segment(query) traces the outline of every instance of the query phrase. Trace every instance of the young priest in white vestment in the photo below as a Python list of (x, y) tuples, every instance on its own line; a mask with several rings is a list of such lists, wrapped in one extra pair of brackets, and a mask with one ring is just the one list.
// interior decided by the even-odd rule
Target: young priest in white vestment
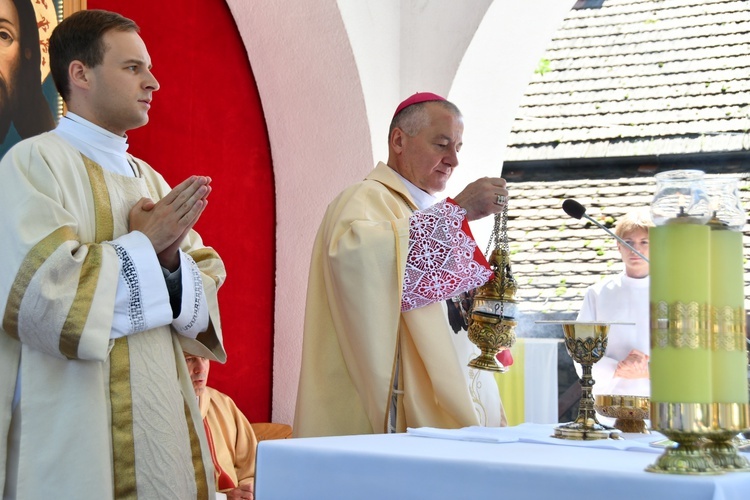
[(145, 125), (158, 83), (152, 72), (151, 59), (135, 23), (113, 12), (85, 9), (66, 18), (52, 32), (49, 48), (52, 75), (69, 111), (54, 131), (24, 140), (9, 150), (0, 163), (0, 302), (4, 314), (0, 339), (0, 445), (1, 449), (0, 484), (4, 498), (102, 500), (118, 498), (201, 499), (214, 497), (212, 462), (180, 343), (181, 339), (196, 339), (221, 362), (224, 358), (216, 292), (226, 276), (222, 260), (192, 229), (206, 207), (211, 178), (194, 174), (172, 189), (151, 166), (127, 153), (127, 131)]

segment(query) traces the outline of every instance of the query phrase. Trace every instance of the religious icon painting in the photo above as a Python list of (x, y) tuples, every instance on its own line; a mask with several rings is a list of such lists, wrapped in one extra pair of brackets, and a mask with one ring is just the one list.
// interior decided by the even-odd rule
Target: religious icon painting
[(62, 103), (50, 73), (48, 46), (52, 31), (64, 17), (85, 7), (85, 0), (0, 0), (0, 158), (4, 155), (10, 147), (21, 140), (53, 129), (62, 113)]

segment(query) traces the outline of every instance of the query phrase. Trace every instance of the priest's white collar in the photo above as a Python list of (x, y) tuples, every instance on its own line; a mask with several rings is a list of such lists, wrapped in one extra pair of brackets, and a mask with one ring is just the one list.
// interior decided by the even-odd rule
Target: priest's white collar
[(106, 169), (119, 174), (131, 177), (135, 175), (128, 159), (127, 151), (128, 147), (127, 136), (119, 136), (69, 111), (60, 121), (54, 132), (64, 138), (85, 155)]
[(405, 178), (394, 169), (392, 169), (397, 176), (401, 179), (418, 208), (419, 210), (423, 210), (433, 205), (439, 200), (434, 196), (424, 191)]

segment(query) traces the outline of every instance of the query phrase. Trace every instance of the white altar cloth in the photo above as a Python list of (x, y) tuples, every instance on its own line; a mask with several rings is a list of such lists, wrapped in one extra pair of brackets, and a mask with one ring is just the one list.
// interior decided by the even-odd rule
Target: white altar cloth
[(747, 500), (750, 496), (750, 473), (731, 473), (715, 476), (687, 476), (647, 473), (643, 468), (655, 462), (662, 450), (650, 447), (649, 443), (664, 437), (659, 435), (626, 435), (626, 441), (600, 441), (578, 442), (550, 438), (554, 425), (525, 424), (501, 429), (471, 428), (448, 431), (437, 429), (415, 429), (405, 434), (349, 436), (260, 441), (258, 448), (256, 476), (256, 500), (291, 499), (379, 499), (452, 499), (509, 498), (564, 500), (580, 500), (589, 496), (617, 500), (677, 498), (681, 500)]

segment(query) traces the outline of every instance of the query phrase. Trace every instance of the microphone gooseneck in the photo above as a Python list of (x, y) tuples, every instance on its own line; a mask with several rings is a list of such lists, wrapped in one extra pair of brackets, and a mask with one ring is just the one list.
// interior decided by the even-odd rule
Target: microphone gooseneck
[(571, 199), (568, 199), (563, 202), (562, 207), (565, 212), (570, 216), (579, 220), (584, 217), (604, 230), (646, 262), (648, 263), (649, 259), (647, 258), (632, 246), (603, 225), (589, 216), (585, 214), (585, 207), (575, 200)]

